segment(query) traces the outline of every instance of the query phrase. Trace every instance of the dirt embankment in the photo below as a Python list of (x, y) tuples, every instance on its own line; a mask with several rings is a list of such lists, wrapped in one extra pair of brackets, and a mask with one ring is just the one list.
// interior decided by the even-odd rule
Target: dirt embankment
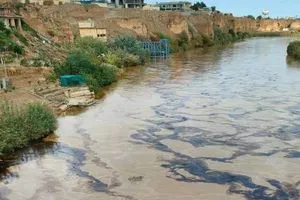
[(185, 30), (190, 35), (203, 34), (209, 36), (213, 36), (213, 27), (218, 27), (225, 31), (233, 30), (236, 32), (274, 32), (283, 31), (286, 27), (295, 30), (300, 30), (300, 21), (290, 20), (264, 20), (256, 21), (248, 18), (234, 17), (229, 15), (217, 14), (211, 14), (206, 12), (192, 13), (171, 12), (153, 11), (145, 11), (138, 9), (116, 9), (102, 8), (96, 5), (86, 6), (75, 4), (66, 4), (58, 6), (27, 6), (21, 12), (26, 22), (41, 33), (51, 38), (57, 42), (68, 42), (79, 36), (78, 22), (84, 20), (90, 19), (94, 20), (97, 27), (106, 28), (110, 37), (120, 34), (130, 34), (138, 36), (141, 38), (149, 38), (156, 33), (163, 33), (167, 35), (175, 37)]
[(12, 101), (17, 104), (20, 105), (24, 103), (34, 102), (38, 101), (43, 102), (43, 100), (34, 94), (34, 88), (35, 88), (46, 83), (46, 79), (45, 78), (52, 70), (52, 69), (44, 67), (10, 67), (5, 71), (2, 67), (0, 70), (0, 77), (4, 77), (7, 72), (7, 74), (12, 84), (15, 89), (10, 92), (5, 92), (2, 90), (0, 90), (0, 101), (5, 100)]

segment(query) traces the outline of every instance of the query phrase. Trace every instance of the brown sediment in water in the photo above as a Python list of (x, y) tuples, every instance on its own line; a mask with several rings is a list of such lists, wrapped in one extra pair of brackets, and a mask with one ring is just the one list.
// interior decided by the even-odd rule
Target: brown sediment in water
[(93, 106), (78, 115), (59, 117), (59, 127), (56, 132), (57, 140), (52, 146), (28, 149), (13, 159), (2, 176), (0, 187), (0, 197), (4, 199), (42, 199), (46, 197), (56, 199), (141, 199), (145, 200), (162, 199), (178, 200), (213, 199), (299, 199), (299, 188), (300, 174), (298, 169), (300, 154), (299, 150), (300, 144), (299, 128), (300, 106), (298, 102), (300, 91), (298, 87), (300, 71), (296, 68), (289, 68), (284, 56), (285, 47), (292, 38), (267, 38), (250, 40), (236, 44), (226, 49), (200, 50), (179, 54), (168, 61), (154, 63), (142, 68), (133, 68), (127, 71), (119, 82), (111, 87), (103, 98)]

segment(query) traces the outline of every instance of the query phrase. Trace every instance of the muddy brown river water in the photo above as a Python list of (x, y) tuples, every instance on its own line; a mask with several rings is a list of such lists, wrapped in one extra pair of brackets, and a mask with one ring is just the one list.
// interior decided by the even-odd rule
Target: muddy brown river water
[(116, 200), (196, 200), (275, 199), (300, 199), (300, 64), (287, 62), (285, 53), (288, 43), (296, 38), (260, 38), (248, 40), (225, 48), (198, 50), (174, 56), (167, 61), (152, 63), (148, 66), (130, 69), (120, 81), (112, 86), (105, 97), (95, 105), (79, 115), (59, 117), (59, 127), (55, 134), (59, 137), (56, 143), (40, 143), (18, 153), (2, 170), (0, 186), (0, 199), (25, 200)]

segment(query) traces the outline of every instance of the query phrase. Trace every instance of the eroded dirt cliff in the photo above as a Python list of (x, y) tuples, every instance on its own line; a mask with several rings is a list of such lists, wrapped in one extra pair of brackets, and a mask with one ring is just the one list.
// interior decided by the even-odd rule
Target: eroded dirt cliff
[(57, 42), (63, 42), (72, 40), (79, 36), (78, 22), (84, 20), (91, 19), (95, 21), (95, 25), (100, 28), (106, 28), (110, 37), (120, 34), (132, 34), (142, 38), (149, 38), (157, 33), (162, 33), (170, 36), (175, 37), (182, 32), (186, 32), (190, 35), (203, 34), (208, 36), (212, 36), (214, 27), (218, 27), (224, 31), (232, 30), (236, 32), (275, 32), (282, 31), (286, 28), (290, 28), (293, 30), (300, 30), (300, 22), (293, 20), (264, 20), (256, 21), (248, 18), (236, 17), (229, 15), (217, 14), (213, 14), (205, 12), (189, 13), (175, 12), (145, 11), (138, 9), (116, 9), (102, 8), (96, 5), (86, 6), (74, 4), (67, 4), (58, 6), (36, 6), (30, 5), (24, 8), (21, 13), (28, 24), (36, 29), (41, 33), (50, 37)]

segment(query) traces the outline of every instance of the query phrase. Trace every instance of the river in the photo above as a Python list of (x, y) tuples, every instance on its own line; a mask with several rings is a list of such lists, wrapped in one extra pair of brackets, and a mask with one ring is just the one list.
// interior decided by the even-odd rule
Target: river
[(173, 56), (167, 61), (154, 62), (144, 67), (130, 69), (119, 81), (109, 88), (106, 95), (96, 104), (79, 115), (60, 117), (57, 133), (57, 142), (36, 144), (16, 154), (1, 172), (0, 199), (23, 200), (27, 199), (34, 200), (108, 200), (117, 199), (162, 200), (285, 199), (299, 199), (300, 179), (300, 63), (286, 64), (286, 47), (294, 38), (256, 38), (222, 48), (214, 48), (191, 51), (183, 54)]

